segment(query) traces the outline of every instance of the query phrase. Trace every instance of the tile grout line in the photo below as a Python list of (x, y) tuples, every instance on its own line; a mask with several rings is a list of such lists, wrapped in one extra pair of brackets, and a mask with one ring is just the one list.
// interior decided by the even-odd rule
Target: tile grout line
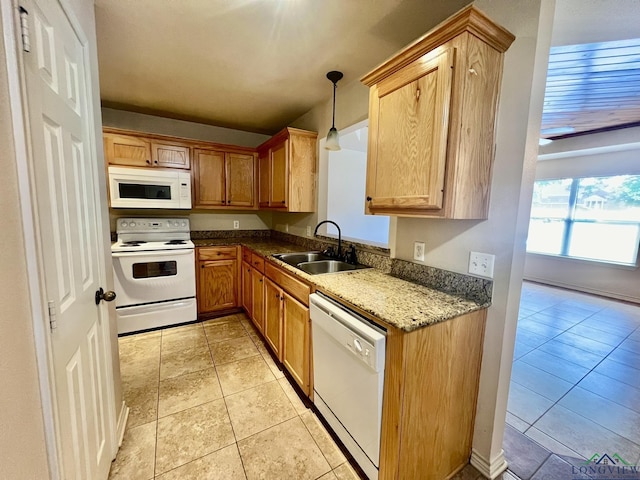
[[(556, 401), (538, 417), (535, 421), (530, 424), (528, 428), (525, 429), (524, 435), (532, 428), (536, 428), (535, 425), (546, 413), (554, 407), (559, 404), (559, 402), (578, 386), (579, 383), (590, 374), (595, 371), (596, 368), (616, 350), (620, 347), (621, 344), (637, 331), (640, 329), (640, 327), (636, 327), (635, 329), (630, 332), (607, 354), (583, 376), (576, 382), (574, 382), (571, 388)], [(606, 307), (593, 312), (591, 315), (589, 315), (579, 322), (575, 324), (569, 328), (562, 331), (561, 333), (550, 338), (548, 340), (541, 344), (529, 353), (538, 350), (542, 346), (546, 344), (552, 340), (567, 332), (572, 328), (576, 326), (581, 324), (587, 320), (591, 318), (598, 313), (606, 310)], [(601, 425), (586, 417), (585, 417), (579, 413), (569, 409), (567, 409), (571, 412), (593, 422), (593, 423), (602, 427), (616, 435), (618, 435), (623, 438), (624, 438), (633, 444), (638, 445), (637, 443), (630, 439), (610, 430), (606, 427)], [(514, 382), (523, 387), (532, 391), (532, 392), (542, 396), (544, 398), (548, 398), (536, 392), (517, 382)], [(567, 448), (573, 450), (569, 447), (563, 443), (551, 436), (548, 436)], [(548, 309), (553, 307), (554, 305), (545, 308), (528, 316), (535, 315), (535, 313), (540, 313)], [(573, 364), (574, 363), (561, 357), (556, 357)], [(602, 331), (602, 332), (607, 334), (616, 335), (612, 332)], [(575, 333), (575, 335), (581, 336), (581, 337), (589, 339), (590, 338)], [(528, 364), (535, 368), (539, 368), (534, 365), (530, 364), (526, 361), (524, 362)], [(539, 350), (545, 353), (554, 356), (553, 354), (546, 352), (543, 350)], [(544, 370), (538, 369), (550, 374), (553, 375), (553, 374)], [(613, 378), (605, 374), (601, 374), (609, 378)], [(536, 441), (527, 435), (528, 438), (535, 442)], [(547, 325), (540, 322), (535, 322), (543, 325)], [(526, 354), (519, 358), (519, 360), (523, 358)], [(578, 364), (574, 365), (582, 366), (584, 368), (587, 368), (583, 366)], [(597, 393), (589, 392), (594, 394), (599, 396)], [(601, 331), (600, 329), (595, 328), (595, 330)], [(614, 403), (618, 403), (611, 400), (608, 400)], [(578, 348), (579, 350), (583, 350), (587, 352), (586, 350)], [(510, 413), (518, 418), (517, 416), (510, 412)], [(532, 331), (532, 333), (538, 333), (533, 331)], [(520, 319), (519, 317), (518, 321), (519, 323)], [(527, 330), (525, 326), (524, 330)], [(512, 428), (516, 428), (513, 425)], [(556, 377), (563, 379), (561, 377)], [(626, 383), (625, 381), (621, 383)], [(606, 397), (601, 397), (606, 399)], [(532, 319), (532, 321), (536, 321)], [(543, 434), (542, 430), (540, 430)], [(627, 407), (622, 406), (625, 408)], [(593, 340), (596, 341), (598, 340)], [(573, 347), (576, 348), (578, 347)], [(614, 361), (616, 360), (611, 360)], [(567, 407), (562, 407), (565, 408)], [(534, 474), (535, 476), (535, 471)]]

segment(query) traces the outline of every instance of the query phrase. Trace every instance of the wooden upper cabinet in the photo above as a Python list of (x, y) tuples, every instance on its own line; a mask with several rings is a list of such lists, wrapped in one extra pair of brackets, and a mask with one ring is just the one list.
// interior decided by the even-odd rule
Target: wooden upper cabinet
[(291, 128), (286, 128), (258, 147), (259, 169), (259, 207), (273, 209), (291, 212), (313, 212), (316, 208), (316, 177), (317, 133)]
[(188, 144), (184, 144), (170, 139), (162, 139), (158, 136), (131, 133), (122, 133), (106, 128), (103, 135), (107, 164), (114, 165), (141, 167), (154, 167), (190, 169), (190, 163), (191, 150)]
[(152, 166), (151, 155), (151, 142), (143, 138), (135, 136), (105, 133), (103, 137), (106, 160), (109, 165), (117, 165), (141, 167)]
[(271, 178), (270, 201), (271, 206), (279, 207), (280, 206), (287, 208), (288, 191), (287, 186), (289, 178), (287, 166), (288, 166), (287, 157), (288, 141), (284, 141), (279, 144), (274, 146), (271, 150)]
[(366, 213), (468, 219), (487, 219), (493, 159), (496, 115), (504, 53), (516, 37), (489, 19), (472, 4), (450, 18), (361, 79), (370, 89), (366, 203)]
[(227, 201), (227, 205), (236, 206), (253, 207), (255, 204), (255, 154), (227, 153), (225, 157), (226, 167)]
[(152, 141), (152, 161), (154, 166), (186, 169), (190, 169), (190, 150), (189, 146), (169, 143)]
[(200, 148), (195, 148), (193, 158), (194, 198), (194, 208), (219, 208), (223, 207), (240, 208), (256, 208), (256, 187), (255, 177), (256, 169), (256, 153), (242, 153)]
[(200, 207), (223, 206), (226, 204), (225, 186), (225, 157), (224, 152), (200, 149), (196, 148), (194, 151), (194, 166), (193, 170), (194, 186), (194, 208)]

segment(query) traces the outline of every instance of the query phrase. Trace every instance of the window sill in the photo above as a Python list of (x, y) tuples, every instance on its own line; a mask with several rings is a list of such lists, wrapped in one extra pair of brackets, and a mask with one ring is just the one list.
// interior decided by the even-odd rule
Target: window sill
[(637, 260), (635, 264), (628, 264), (582, 258), (550, 254), (535, 252), (528, 252), (527, 250), (526, 254), (536, 257), (555, 259), (572, 263), (585, 264), (590, 264), (595, 266), (617, 268), (625, 270), (637, 270), (639, 266)]

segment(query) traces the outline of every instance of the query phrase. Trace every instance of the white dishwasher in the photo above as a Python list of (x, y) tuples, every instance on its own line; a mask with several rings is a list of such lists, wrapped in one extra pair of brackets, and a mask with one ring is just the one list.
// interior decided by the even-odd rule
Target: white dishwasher
[(314, 404), (363, 470), (370, 479), (378, 479), (383, 387), (384, 377), (386, 331), (320, 293), (310, 295), (310, 312), (312, 328), (314, 377)]

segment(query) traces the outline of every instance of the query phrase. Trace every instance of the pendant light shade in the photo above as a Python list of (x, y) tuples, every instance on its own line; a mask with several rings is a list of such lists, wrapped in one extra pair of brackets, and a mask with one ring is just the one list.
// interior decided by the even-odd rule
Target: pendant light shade
[(335, 127), (335, 110), (336, 90), (338, 81), (343, 78), (343, 73), (338, 71), (329, 71), (326, 76), (333, 84), (333, 109), (332, 126), (329, 131), (327, 135), (325, 147), (328, 150), (337, 151), (341, 149), (339, 142), (339, 137), (337, 129)]

